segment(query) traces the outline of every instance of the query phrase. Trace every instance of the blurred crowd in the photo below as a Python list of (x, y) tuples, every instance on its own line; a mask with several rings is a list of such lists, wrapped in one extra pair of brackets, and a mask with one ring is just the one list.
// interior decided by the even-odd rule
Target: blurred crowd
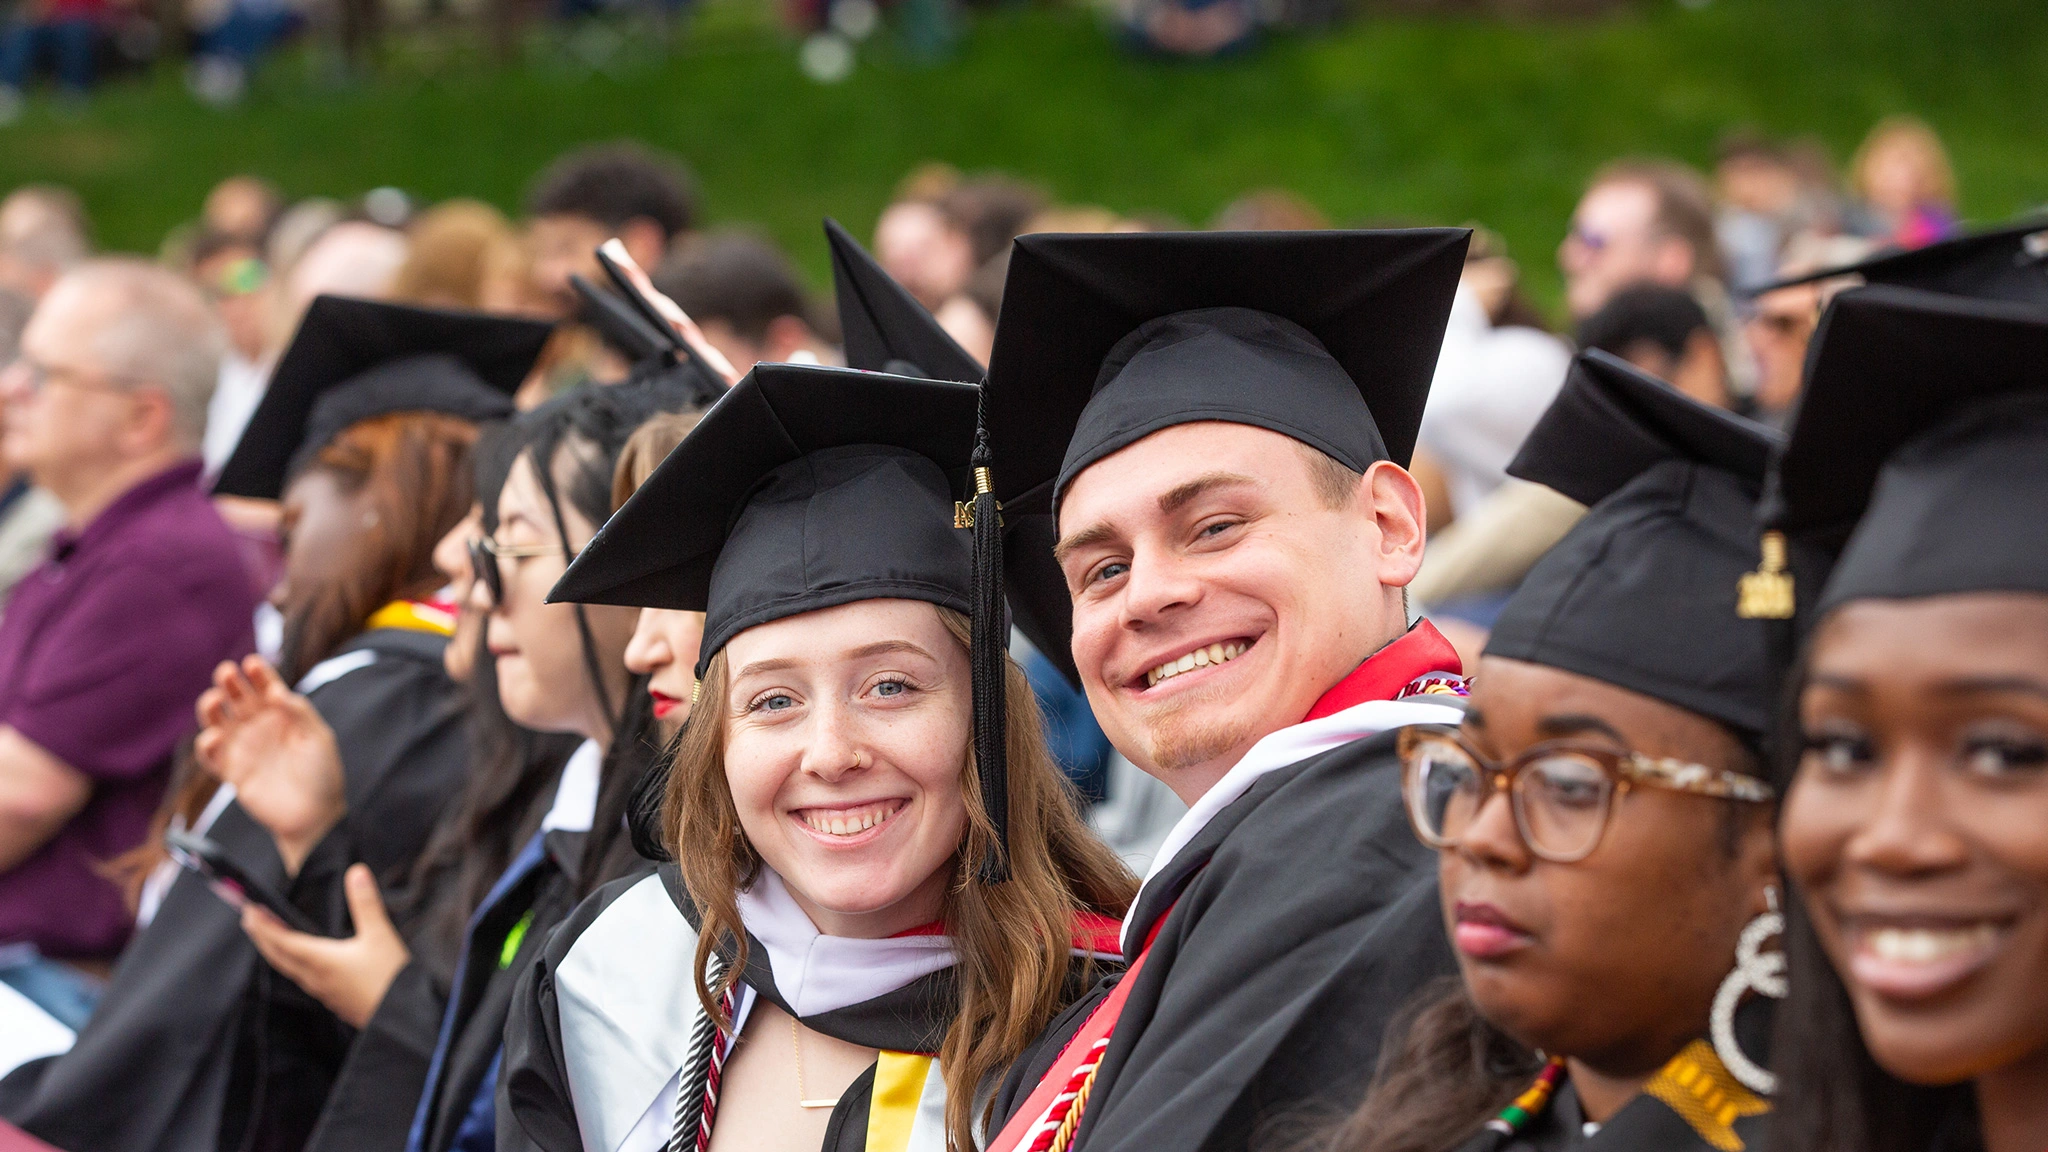
[[(464, 820), (420, 820), (383, 871), (460, 874), (454, 905), (393, 907), (415, 950), (437, 922), (442, 995), (469, 917), (529, 835), (548, 828), (576, 754), (613, 758), (690, 701), (697, 639), (680, 613), (539, 605), (531, 558), (549, 554), (556, 574), (697, 419), (648, 389), (650, 356), (589, 291), (609, 278), (596, 253), (610, 240), (690, 319), (695, 360), (735, 377), (757, 363), (845, 365), (854, 337), (786, 253), (756, 229), (706, 223), (689, 169), (677, 159), (625, 142), (567, 153), (536, 176), (516, 217), (476, 199), (425, 204), (388, 187), (354, 200), (288, 196), (256, 174), (225, 178), (150, 257), (98, 254), (85, 205), (60, 186), (22, 186), (0, 207), (0, 617), (45, 612), (58, 626), (0, 632), (0, 849), (0, 979), (75, 1028), (90, 1017), (110, 967), (140, 923), (162, 914), (165, 829), (200, 827), (220, 811), (192, 718), (201, 692), (316, 695), (374, 619), (454, 640), (363, 716), (332, 710), (326, 724), (371, 733), (405, 722), (419, 748), (435, 744), (460, 708), (485, 716), (467, 738), (503, 771), (453, 785)], [(1471, 667), (1508, 598), (1587, 508), (1507, 468), (1563, 387), (1576, 352), (1600, 349), (1704, 404), (1782, 428), (1795, 406), (1817, 320), (1848, 278), (1800, 278), (1959, 234), (1956, 180), (1938, 136), (1917, 119), (1878, 123), (1839, 177), (1818, 145), (1745, 134), (1726, 139), (1709, 174), (1664, 158), (1621, 158), (1592, 174), (1558, 237), (1562, 314), (1547, 313), (1522, 283), (1526, 254), (1476, 225), (1423, 414), (1412, 469), (1425, 497), (1429, 549), (1410, 591)], [(334, 297), (537, 322), (507, 408), (526, 414), (502, 443), (456, 421), (380, 441), (359, 424), (319, 451), (356, 488), (203, 498), (198, 493), (236, 459), (289, 350), (313, 343)], [(1188, 222), (1057, 200), (1023, 178), (931, 163), (906, 175), (869, 231), (874, 258), (975, 362), (990, 361), (1013, 247), (1022, 234), (1185, 231)], [(1018, 642), (1055, 755), (1107, 844), (1142, 869), (1186, 805), (1119, 755), (1051, 661)], [(363, 954), (333, 963), (252, 930), (266, 959), (342, 1020), (360, 1029), (415, 963), (376, 897), (351, 878), (346, 896)], [(38, 55), (53, 55), (63, 83), (84, 86), (105, 0), (62, 0), (0, 33), (0, 83), (17, 95)], [(500, 685), (477, 705), (479, 636), (456, 622), (479, 580), (505, 613), (517, 603), (534, 683)], [(1294, 192), (1251, 189), (1205, 223), (1212, 232), (1316, 230), (1334, 223)], [(217, 43), (268, 42), (293, 22), (285, 8), (230, 0)], [(566, 890), (580, 897), (631, 851), (599, 835)], [(280, 682), (218, 678), (216, 664), (256, 651), (278, 664)], [(261, 812), (261, 774), (239, 779), (241, 802), (288, 849), (291, 815)], [(476, 543), (478, 526), (540, 525), (540, 544)], [(590, 784), (600, 834), (629, 801), (617, 786)], [(144, 404), (122, 382), (147, 377), (167, 385)], [(1225, 30), (1178, 29), (1192, 43)], [(408, 797), (375, 799), (398, 814)]]

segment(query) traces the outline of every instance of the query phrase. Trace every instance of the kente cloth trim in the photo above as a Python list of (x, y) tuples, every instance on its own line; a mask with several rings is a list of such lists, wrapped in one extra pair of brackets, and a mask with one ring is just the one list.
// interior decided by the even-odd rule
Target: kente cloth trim
[(1708, 1042), (1696, 1038), (1645, 1084), (1644, 1093), (1663, 1102), (1703, 1139), (1721, 1152), (1744, 1152), (1745, 1144), (1732, 1126), (1740, 1118), (1768, 1113), (1771, 1103), (1735, 1080)]

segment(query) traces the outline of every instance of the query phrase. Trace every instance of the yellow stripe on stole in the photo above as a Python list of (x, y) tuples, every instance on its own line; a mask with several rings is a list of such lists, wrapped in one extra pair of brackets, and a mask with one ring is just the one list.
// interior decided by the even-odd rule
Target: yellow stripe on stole
[(866, 1152), (907, 1152), (934, 1057), (881, 1050), (876, 1064), (870, 1114), (866, 1136)]
[(365, 630), (389, 628), (428, 632), (445, 636), (452, 635), (455, 625), (454, 615), (426, 602), (400, 600), (387, 603), (371, 615), (365, 623)]

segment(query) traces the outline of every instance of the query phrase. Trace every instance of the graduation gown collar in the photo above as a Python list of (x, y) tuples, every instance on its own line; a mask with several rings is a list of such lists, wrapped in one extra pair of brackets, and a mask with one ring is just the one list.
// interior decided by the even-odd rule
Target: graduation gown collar
[(922, 931), (880, 939), (858, 939), (821, 934), (773, 870), (764, 867), (754, 885), (737, 897), (741, 917), (755, 945), (767, 956), (776, 1000), (801, 1020), (875, 999), (954, 965), (957, 959), (951, 937)]
[(1463, 694), (1461, 665), (1454, 649), (1429, 622), (1423, 620), (1370, 657), (1317, 701), (1306, 720), (1267, 735), (1193, 804), (1162, 842), (1120, 933), (1125, 957), (1135, 957), (1152, 925), (1169, 910), (1182, 887), (1206, 859), (1206, 855), (1186, 851), (1211, 820), (1267, 774), (1380, 732), (1411, 724), (1458, 724), (1462, 714), (1453, 707), (1403, 697)]

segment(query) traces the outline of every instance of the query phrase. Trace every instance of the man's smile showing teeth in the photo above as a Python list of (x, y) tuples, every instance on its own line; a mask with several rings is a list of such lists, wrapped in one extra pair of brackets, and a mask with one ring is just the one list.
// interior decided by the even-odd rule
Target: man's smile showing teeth
[(1242, 640), (1210, 644), (1183, 655), (1175, 660), (1168, 661), (1148, 671), (1145, 675), (1147, 688), (1152, 687), (1161, 682), (1197, 668), (1223, 664), (1239, 656), (1249, 647)]
[(882, 824), (902, 810), (906, 803), (901, 798), (850, 808), (810, 808), (796, 810), (793, 814), (815, 832), (831, 836), (851, 837)]

